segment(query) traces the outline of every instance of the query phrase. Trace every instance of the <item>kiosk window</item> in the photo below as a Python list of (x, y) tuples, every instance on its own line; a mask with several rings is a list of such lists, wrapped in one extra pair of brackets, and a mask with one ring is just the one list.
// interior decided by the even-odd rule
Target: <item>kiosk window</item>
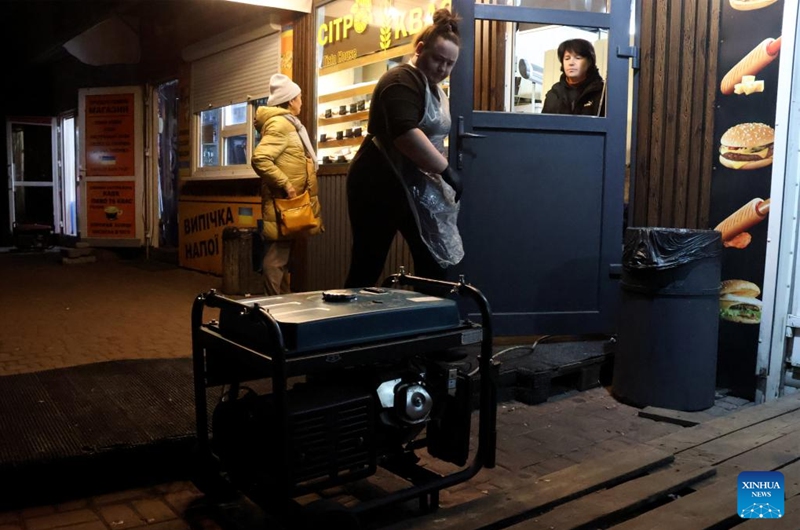
[(246, 103), (239, 103), (223, 107), (201, 112), (198, 119), (200, 144), (200, 158), (198, 162), (198, 168), (214, 168), (236, 166), (249, 167), (249, 160), (252, 153), (252, 148), (248, 149), (248, 137), (255, 136), (251, 129), (255, 107)]
[[(485, 50), (476, 46), (475, 60), (476, 86), (474, 101), (474, 110), (522, 113), (543, 113), (603, 116), (608, 46), (608, 33), (606, 29), (528, 23), (476, 21), (476, 31), (488, 34), (496, 31), (507, 36), (504, 40), (510, 48), (500, 50), (489, 44)], [(558, 52), (561, 43), (569, 43), (569, 49), (563, 54), (564, 64), (568, 71), (563, 71)], [(498, 82), (478, 82), (478, 79), (495, 80)], [(501, 85), (504, 90), (491, 90)], [(476, 43), (483, 42), (476, 34)], [(546, 101), (552, 89), (550, 101)]]

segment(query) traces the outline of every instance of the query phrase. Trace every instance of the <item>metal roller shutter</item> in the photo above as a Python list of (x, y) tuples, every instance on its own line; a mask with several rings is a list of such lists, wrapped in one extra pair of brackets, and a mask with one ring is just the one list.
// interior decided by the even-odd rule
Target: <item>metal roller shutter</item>
[(280, 50), (280, 33), (276, 33), (257, 39), (199, 59), (192, 63), (191, 86), (192, 112), (196, 113), (209, 109), (242, 102), (269, 95), (269, 76), (279, 72)]

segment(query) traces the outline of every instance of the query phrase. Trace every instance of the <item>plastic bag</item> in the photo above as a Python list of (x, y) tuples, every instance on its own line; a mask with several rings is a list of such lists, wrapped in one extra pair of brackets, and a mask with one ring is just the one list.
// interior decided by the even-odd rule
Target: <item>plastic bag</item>
[(459, 204), (455, 202), (455, 191), (437, 174), (430, 174), (417, 171), (407, 181), (409, 191), (418, 215), (420, 234), (432, 255), (442, 267), (452, 266), (460, 262), (464, 255), (463, 244), (457, 225), (457, 220), (459, 209)]
[(641, 270), (646, 269), (661, 270), (677, 267), (700, 259), (717, 257), (722, 251), (721, 233), (714, 230), (701, 230), (672, 228), (636, 227), (627, 229), (623, 253), (623, 267), (628, 270)]

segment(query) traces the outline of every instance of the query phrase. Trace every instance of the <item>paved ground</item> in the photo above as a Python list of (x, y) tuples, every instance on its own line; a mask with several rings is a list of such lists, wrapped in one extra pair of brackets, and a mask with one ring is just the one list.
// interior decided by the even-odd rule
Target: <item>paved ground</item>
[(123, 260), (108, 252), (98, 253), (98, 262), (75, 265), (62, 265), (58, 253), (49, 252), (45, 254), (2, 252), (0, 259), (0, 375), (8, 375), (103, 361), (126, 359), (188, 357), (191, 353), (189, 315), (194, 296), (211, 288), (219, 288), (221, 280), (214, 276), (141, 260)]
[[(104, 253), (96, 263), (62, 266), (57, 254), (17, 254), (0, 251), (0, 376), (95, 362), (124, 359), (189, 357), (191, 348), (189, 318), (191, 304), (196, 294), (220, 285), (220, 278), (140, 260), (121, 260)], [(537, 477), (586, 460), (679, 430), (679, 426), (640, 418), (637, 409), (616, 402), (604, 388), (566, 394), (545, 404), (529, 406), (509, 401), (498, 410), (498, 468), (484, 471), (468, 482), (441, 493), (443, 507), (498, 490), (513, 489), (520, 478)], [(26, 508), (0, 514), (0, 530), (116, 530), (146, 526), (166, 530), (194, 527), (205, 530), (217, 528), (220, 522), (208, 515), (202, 494), (188, 480), (164, 484), (144, 484), (133, 490), (107, 492), (100, 496), (73, 499), (62, 504), (41, 506), (32, 498)], [(742, 400), (724, 397), (709, 412), (719, 416), (747, 404)], [(64, 482), (65, 493), (69, 491), (69, 477), (53, 477)]]

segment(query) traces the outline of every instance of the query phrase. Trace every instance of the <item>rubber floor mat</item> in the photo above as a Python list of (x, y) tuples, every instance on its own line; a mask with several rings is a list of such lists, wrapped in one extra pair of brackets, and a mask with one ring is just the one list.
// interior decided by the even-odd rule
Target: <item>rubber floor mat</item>
[(194, 436), (194, 400), (192, 390), (191, 359), (165, 360), (145, 360), (115, 361), (41, 372), (0, 377), (0, 433), (0, 468), (28, 463), (103, 452), (123, 447), (131, 447), (160, 440)]
[(195, 415), (191, 359), (177, 359), (114, 361), (40, 372), (0, 377), (0, 468), (1, 486), (5, 494), (27, 495), (24, 485), (31, 485), (37, 495), (45, 493), (42, 486), (56, 475), (71, 475), (72, 484), (99, 487), (101, 481), (107, 486), (113, 477), (133, 479), (134, 475), (160, 474), (165, 477), (186, 472), (195, 438)]

